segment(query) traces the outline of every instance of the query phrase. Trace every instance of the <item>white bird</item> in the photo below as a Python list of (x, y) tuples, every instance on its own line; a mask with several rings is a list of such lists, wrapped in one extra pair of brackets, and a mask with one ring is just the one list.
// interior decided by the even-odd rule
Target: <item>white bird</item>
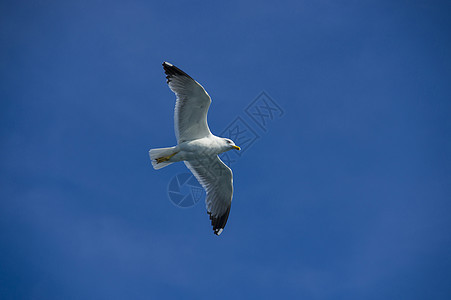
[(152, 149), (148, 152), (154, 169), (159, 169), (179, 161), (183, 161), (206, 191), (206, 206), (213, 228), (214, 234), (220, 235), (225, 227), (230, 211), (233, 193), (233, 177), (231, 169), (221, 161), (217, 155), (232, 149), (241, 150), (232, 140), (215, 136), (210, 132), (207, 122), (207, 115), (211, 100), (209, 95), (201, 85), (180, 69), (165, 61), (163, 65), (169, 87), (176, 95), (176, 101), (174, 117), (174, 126), (178, 145), (173, 147)]

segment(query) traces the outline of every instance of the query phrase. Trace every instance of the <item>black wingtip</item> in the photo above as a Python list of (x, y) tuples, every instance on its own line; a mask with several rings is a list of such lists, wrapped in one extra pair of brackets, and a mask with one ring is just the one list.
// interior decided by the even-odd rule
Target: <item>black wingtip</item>
[(213, 227), (214, 234), (219, 236), (222, 232), (227, 222), (230, 211), (231, 206), (229, 206), (224, 214), (218, 217), (212, 216), (211, 212), (207, 212), (210, 216), (211, 223)]
[(168, 62), (164, 61), (162, 64), (164, 71), (166, 75), (167, 81), (169, 83), (171, 78), (175, 76), (185, 76), (192, 79), (190, 76), (183, 71), (172, 64)]
[(165, 61), (162, 63), (162, 65), (165, 69), (166, 67), (169, 68), (174, 66), (170, 63)]

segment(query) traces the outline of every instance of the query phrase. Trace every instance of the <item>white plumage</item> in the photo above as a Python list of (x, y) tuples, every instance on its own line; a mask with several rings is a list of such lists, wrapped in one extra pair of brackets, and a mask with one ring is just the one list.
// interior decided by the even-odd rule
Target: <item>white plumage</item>
[(219, 159), (218, 154), (234, 149), (241, 150), (229, 139), (217, 137), (210, 132), (207, 121), (207, 115), (211, 100), (208, 94), (202, 86), (183, 71), (169, 63), (164, 62), (163, 66), (170, 89), (175, 93), (177, 98), (175, 108), (174, 125), (178, 146), (167, 148), (151, 149), (149, 153), (153, 167), (159, 169), (175, 162), (183, 161), (206, 191), (206, 207), (211, 220), (215, 235), (221, 234), (229, 216), (233, 193), (233, 177), (231, 169)]

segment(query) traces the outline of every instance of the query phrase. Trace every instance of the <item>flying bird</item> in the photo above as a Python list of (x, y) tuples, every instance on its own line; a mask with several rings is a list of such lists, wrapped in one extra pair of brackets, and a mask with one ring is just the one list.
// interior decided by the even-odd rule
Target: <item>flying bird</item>
[(232, 140), (216, 136), (211, 133), (207, 121), (207, 114), (211, 102), (211, 98), (202, 86), (187, 74), (172, 64), (164, 61), (163, 66), (169, 88), (176, 94), (176, 102), (174, 116), (174, 126), (178, 145), (173, 147), (153, 149), (149, 151), (151, 162), (154, 169), (160, 169), (176, 162), (183, 161), (206, 191), (206, 206), (213, 228), (214, 234), (220, 235), (225, 227), (230, 211), (233, 193), (233, 177), (232, 170), (219, 159), (218, 154), (234, 149), (241, 150)]

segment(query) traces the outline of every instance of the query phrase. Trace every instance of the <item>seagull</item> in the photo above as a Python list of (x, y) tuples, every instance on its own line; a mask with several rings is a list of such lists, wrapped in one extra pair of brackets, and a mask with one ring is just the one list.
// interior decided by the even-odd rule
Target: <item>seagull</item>
[(216, 136), (211, 133), (207, 121), (207, 114), (211, 102), (211, 98), (202, 86), (187, 74), (175, 66), (167, 62), (162, 63), (169, 87), (176, 94), (176, 102), (174, 116), (174, 125), (177, 142), (175, 147), (150, 149), (149, 153), (153, 169), (160, 169), (176, 162), (183, 161), (202, 186), (206, 192), (206, 208), (210, 218), (214, 233), (219, 236), (226, 225), (230, 211), (233, 194), (233, 177), (232, 170), (217, 156), (222, 153), (233, 149), (240, 150), (239, 146), (229, 139)]

